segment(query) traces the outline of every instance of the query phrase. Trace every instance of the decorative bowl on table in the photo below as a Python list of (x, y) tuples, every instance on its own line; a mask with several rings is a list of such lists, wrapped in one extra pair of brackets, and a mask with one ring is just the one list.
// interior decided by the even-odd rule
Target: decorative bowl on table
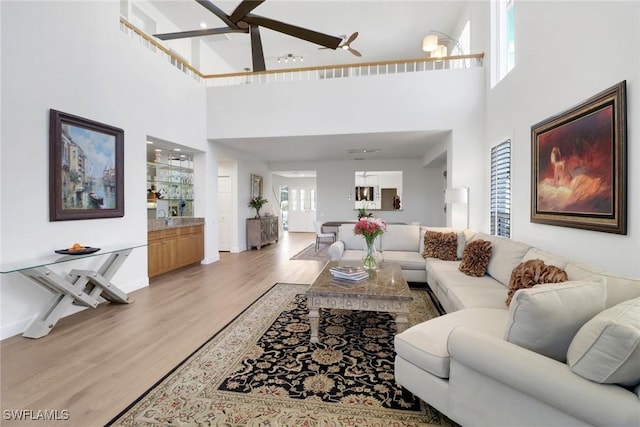
[(59, 254), (68, 255), (84, 255), (94, 253), (100, 250), (100, 248), (96, 248), (82, 245), (75, 243), (74, 245), (68, 248), (64, 249), (55, 250), (54, 252)]

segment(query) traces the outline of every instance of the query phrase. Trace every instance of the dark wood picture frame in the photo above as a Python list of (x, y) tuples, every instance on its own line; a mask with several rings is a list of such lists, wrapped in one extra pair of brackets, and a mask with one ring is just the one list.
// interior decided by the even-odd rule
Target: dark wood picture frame
[(531, 222), (620, 234), (627, 234), (627, 152), (626, 129), (626, 81), (622, 81), (568, 110), (532, 126)]
[(50, 182), (50, 221), (56, 221), (90, 219), (120, 217), (124, 217), (124, 131), (119, 128), (51, 109), (50, 114), (50, 164), (49, 168)]

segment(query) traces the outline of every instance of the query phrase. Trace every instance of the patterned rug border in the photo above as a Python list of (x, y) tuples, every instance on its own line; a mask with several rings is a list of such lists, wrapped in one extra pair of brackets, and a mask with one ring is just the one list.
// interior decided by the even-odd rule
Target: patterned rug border
[[(255, 315), (252, 311), (259, 310), (260, 305), (268, 302), (264, 299), (273, 297), (269, 294), (278, 295), (302, 295), (309, 285), (292, 283), (276, 283), (267, 290), (222, 328), (186, 357), (177, 365), (155, 383), (151, 387), (108, 422), (107, 427), (124, 421), (146, 405), (145, 399), (154, 399), (154, 392), (161, 392), (161, 387), (167, 387), (175, 378), (179, 378), (181, 369), (191, 369), (189, 363), (194, 362), (200, 357), (199, 353), (206, 347), (220, 339), (225, 341), (230, 326), (239, 321), (244, 322)], [(343, 403), (337, 406), (321, 401), (317, 402), (312, 400), (291, 401), (263, 396), (257, 400), (266, 407), (278, 407), (282, 409), (302, 409), (322, 413), (327, 410), (327, 405), (332, 406), (328, 413), (333, 413), (341, 423), (352, 424), (355, 419), (365, 420), (361, 417), (379, 419), (383, 413), (394, 414), (396, 422), (403, 422), (407, 425), (423, 425), (419, 420), (428, 415), (430, 425), (434, 422), (439, 424), (443, 421), (437, 412), (423, 407), (422, 411), (414, 413), (388, 408), (378, 408), (368, 409)], [(216, 394), (220, 405), (232, 405), (251, 408), (256, 402), (255, 396), (244, 396), (237, 393), (218, 390)], [(438, 307), (433, 300), (433, 296), (428, 287), (424, 288), (420, 287), (415, 291), (427, 291), (420, 295), (420, 299), (431, 306), (432, 313), (437, 316)], [(189, 401), (197, 406), (206, 404), (209, 398), (192, 396)], [(267, 330), (272, 322), (266, 322), (265, 326)], [(277, 317), (281, 311), (277, 310), (273, 314)], [(356, 416), (351, 410), (359, 411)], [(152, 425), (145, 422), (140, 419), (144, 425)], [(410, 319), (410, 323), (414, 323), (416, 319)], [(260, 331), (260, 335), (267, 331)]]

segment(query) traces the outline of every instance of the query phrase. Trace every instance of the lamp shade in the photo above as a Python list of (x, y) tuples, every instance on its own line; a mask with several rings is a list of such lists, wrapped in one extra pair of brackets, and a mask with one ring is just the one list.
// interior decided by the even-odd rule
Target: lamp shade
[(466, 188), (449, 188), (445, 190), (445, 203), (457, 203), (468, 204), (468, 192)]
[(431, 52), (431, 57), (436, 58), (442, 58), (447, 56), (447, 47), (443, 45), (438, 45), (436, 49), (435, 50)]
[(438, 36), (433, 34), (424, 37), (422, 47), (424, 52), (431, 52), (435, 50), (437, 48), (438, 44)]

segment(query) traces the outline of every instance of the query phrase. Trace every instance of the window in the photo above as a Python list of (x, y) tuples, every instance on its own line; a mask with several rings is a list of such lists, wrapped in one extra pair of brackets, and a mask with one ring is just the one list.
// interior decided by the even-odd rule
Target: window
[(510, 156), (511, 140), (506, 140), (491, 149), (491, 198), (490, 215), (491, 219), (490, 228), (491, 234), (506, 237), (510, 237), (511, 207), (510, 172), (511, 154)]
[(491, 85), (494, 86), (508, 74), (515, 66), (515, 0), (495, 0), (491, 2), (491, 14), (492, 18), (491, 33), (492, 60), (491, 75)]
[[(463, 55), (467, 55), (471, 53), (471, 41), (470, 37), (471, 29), (471, 22), (467, 21), (465, 25), (458, 38), (458, 43), (456, 43), (452, 50), (452, 56)], [(467, 59), (461, 62), (456, 60), (453, 64), (453, 68), (469, 68), (471, 65), (471, 59)]]

